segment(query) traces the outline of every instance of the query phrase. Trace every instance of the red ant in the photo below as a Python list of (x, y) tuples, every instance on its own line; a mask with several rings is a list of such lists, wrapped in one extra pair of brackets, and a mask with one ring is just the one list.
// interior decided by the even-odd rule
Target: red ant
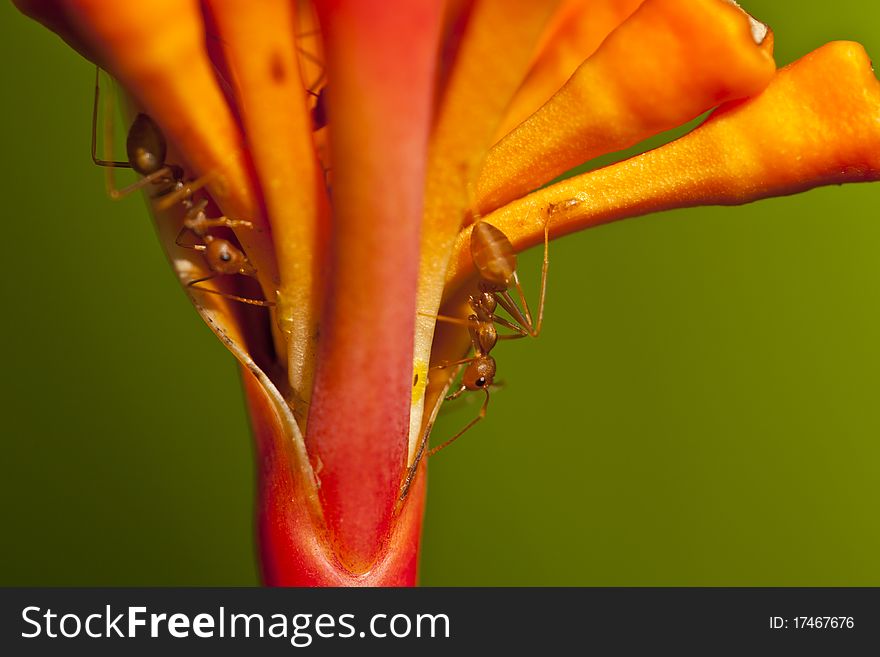
[[(434, 366), (430, 369), (442, 369), (452, 366), (457, 367), (454, 377), (462, 366), (467, 364), (457, 391), (445, 397), (448, 402), (469, 391), (483, 391), (485, 398), (478, 415), (448, 440), (428, 450), (426, 456), (431, 457), (455, 441), (486, 416), (490, 397), (490, 391), (496, 372), (496, 361), (490, 354), (497, 341), (539, 336), (543, 324), (549, 256), (549, 216), (559, 207), (553, 204), (548, 211), (548, 217), (544, 224), (544, 250), (537, 317), (534, 322), (517, 274), (516, 254), (510, 240), (501, 230), (485, 221), (477, 220), (471, 228), (470, 243), (471, 257), (479, 278), (477, 295), (469, 295), (468, 302), (472, 312), (466, 319), (441, 315), (428, 315), (438, 320), (467, 327), (474, 352), (473, 357)], [(427, 445), (430, 431), (426, 431), (414, 460), (403, 483), (399, 500), (405, 499)], [(510, 295), (510, 287), (515, 286), (521, 305), (521, 309)], [(495, 309), (500, 305), (514, 321), (498, 316)], [(515, 331), (510, 334), (498, 334), (496, 324)], [(573, 199), (562, 204), (568, 209), (579, 202)]]
[(91, 152), (92, 160), (96, 165), (111, 168), (130, 168), (143, 178), (121, 189), (116, 189), (112, 182), (112, 178), (108, 178), (108, 194), (116, 201), (151, 184), (159, 187), (155, 197), (160, 200), (156, 207), (160, 210), (168, 209), (179, 201), (189, 204), (193, 193), (209, 182), (209, 175), (193, 181), (186, 181), (183, 169), (179, 166), (166, 163), (167, 144), (164, 136), (156, 123), (147, 115), (143, 113), (138, 114), (129, 129), (126, 142), (127, 161), (111, 161), (98, 158), (96, 153), (97, 143), (97, 122), (99, 95), (99, 79), (100, 69), (96, 68), (95, 89), (92, 119)]
[[(190, 208), (184, 218), (181, 230), (175, 242), (179, 246), (201, 252), (211, 274), (200, 278), (188, 281), (187, 286), (207, 293), (216, 294), (225, 298), (255, 306), (270, 307), (276, 305), (272, 301), (253, 299), (223, 292), (198, 285), (222, 275), (241, 275), (255, 277), (257, 272), (242, 250), (229, 241), (206, 232), (209, 228), (220, 227), (243, 227), (252, 228), (252, 222), (244, 220), (232, 220), (225, 217), (207, 218), (204, 211), (209, 201), (203, 200)], [(201, 239), (203, 243), (193, 245), (182, 243), (181, 239), (185, 231), (189, 231)]]
[[(112, 199), (119, 199), (150, 184), (158, 186), (156, 208), (165, 211), (180, 202), (187, 211), (176, 242), (179, 246), (201, 251), (211, 275), (187, 282), (188, 287), (251, 305), (274, 306), (274, 302), (251, 299), (210, 289), (198, 285), (221, 275), (237, 274), (254, 277), (257, 272), (243, 251), (228, 240), (209, 234), (208, 229), (222, 227), (233, 229), (241, 227), (253, 228), (250, 221), (229, 219), (225, 217), (207, 218), (204, 211), (208, 203), (207, 199), (194, 204), (192, 199), (193, 193), (209, 182), (209, 175), (193, 181), (186, 180), (182, 167), (166, 163), (167, 147), (165, 137), (156, 123), (147, 114), (139, 113), (129, 129), (126, 142), (127, 162), (100, 159), (96, 156), (100, 69), (96, 69), (95, 90), (92, 120), (91, 155), (95, 165), (111, 168), (130, 168), (143, 177), (139, 180), (118, 191), (108, 177), (108, 190)], [(189, 231), (202, 240), (203, 244), (188, 245), (180, 242), (183, 231)]]

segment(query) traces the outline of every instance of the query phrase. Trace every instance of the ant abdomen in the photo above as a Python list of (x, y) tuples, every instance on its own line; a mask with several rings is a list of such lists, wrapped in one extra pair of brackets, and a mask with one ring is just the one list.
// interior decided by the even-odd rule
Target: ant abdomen
[(126, 149), (129, 162), (133, 170), (143, 176), (147, 176), (159, 170), (165, 166), (167, 148), (164, 136), (155, 122), (147, 114), (139, 113), (130, 127), (126, 142)]
[(479, 274), (483, 287), (492, 288), (486, 291), (500, 291), (508, 289), (512, 278), (516, 270), (516, 254), (510, 241), (502, 231), (485, 221), (479, 220), (472, 225), (470, 247), (473, 262)]

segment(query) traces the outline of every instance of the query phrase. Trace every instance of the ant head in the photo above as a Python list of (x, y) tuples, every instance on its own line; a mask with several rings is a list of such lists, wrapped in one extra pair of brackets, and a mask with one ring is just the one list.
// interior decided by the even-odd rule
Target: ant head
[(242, 251), (227, 240), (220, 238), (212, 237), (206, 240), (206, 246), (204, 253), (207, 263), (212, 272), (223, 274), (239, 274), (251, 276), (255, 275), (256, 271), (253, 266)]
[(147, 114), (139, 113), (135, 119), (128, 133), (126, 145), (128, 159), (134, 171), (141, 175), (145, 176), (155, 172), (164, 166), (166, 155), (166, 144), (164, 136), (155, 122)]
[(469, 390), (480, 390), (488, 388), (492, 384), (496, 370), (495, 360), (490, 356), (484, 356), (478, 358), (468, 365), (462, 377), (462, 385)]

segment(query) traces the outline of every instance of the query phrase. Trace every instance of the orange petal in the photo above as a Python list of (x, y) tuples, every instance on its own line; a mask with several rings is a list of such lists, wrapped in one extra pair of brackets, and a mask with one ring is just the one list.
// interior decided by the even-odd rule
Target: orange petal
[(644, 0), (564, 0), (548, 25), (537, 48), (537, 53), (527, 77), (516, 93), (496, 133), (496, 140), (500, 139), (541, 107), (569, 78), (583, 61), (591, 55), (611, 31), (632, 14)]
[[(664, 210), (710, 204), (736, 205), (767, 197), (796, 193), (816, 186), (880, 179), (880, 84), (874, 76), (870, 61), (861, 45), (850, 42), (831, 42), (778, 72), (766, 90), (755, 98), (725, 104), (697, 129), (678, 140), (629, 160), (558, 183), (500, 209), (484, 218), (505, 232), (519, 251), (541, 241), (545, 217), (550, 216), (551, 235), (555, 237), (606, 222)], [(454, 290), (472, 271), (466, 230), (459, 235), (456, 255), (448, 273), (448, 290)]]
[(237, 230), (237, 237), (256, 267), (266, 298), (274, 299), (278, 279), (269, 229), (260, 207), (249, 172), (240, 132), (226, 103), (205, 50), (205, 36), (200, 4), (197, 0), (154, 0), (144, 3), (118, 2), (110, 12), (104, 0), (64, 0), (63, 5), (82, 38), (99, 56), (101, 64), (118, 79), (162, 129), (168, 141), (176, 146), (192, 170), (201, 175), (210, 174), (215, 177), (208, 186), (213, 198), (230, 218), (251, 220), (255, 228)]
[(475, 4), (470, 14), (443, 92), (431, 140), (427, 175), (425, 216), (422, 237), (423, 272), (420, 278), (433, 280), (442, 286), (442, 277), (452, 240), (462, 222), (464, 210), (468, 205), (468, 181), (479, 165), (490, 145), (492, 137), (504, 110), (526, 71), (530, 57), (530, 44), (535, 43), (558, 0), (483, 0)]
[(678, 126), (722, 102), (756, 93), (765, 87), (776, 69), (771, 54), (756, 41), (748, 15), (725, 0), (648, 0), (604, 41), (594, 55), (581, 65), (567, 84), (544, 106), (499, 143), (489, 152), (477, 187), (477, 209), (483, 214), (523, 195), (569, 169), (602, 154), (628, 147), (654, 134)]
[(69, 45), (82, 55), (91, 61), (95, 61), (96, 57), (91, 48), (81, 37), (78, 30), (71, 22), (61, 5), (55, 0), (13, 0), (13, 4), (25, 15), (39, 22), (58, 35)]
[(315, 158), (311, 120), (304, 83), (301, 78), (296, 47), (297, 22), (293, 4), (287, 0), (209, 0), (208, 5), (222, 35), (222, 45), (233, 80), (237, 103), (242, 116), (247, 144), (252, 153), (271, 225), (281, 281), (278, 297), (277, 316), (287, 343), (289, 381), (296, 395), (307, 402), (311, 391), (320, 298), (323, 292), (323, 266), (329, 212), (323, 172)]
[(469, 16), (440, 104), (430, 146), (425, 215), (422, 244), (428, 258), (437, 267), (444, 268), (450, 241), (461, 223), (464, 208), (469, 205), (467, 185), (491, 144), (492, 137), (506, 107), (527, 70), (532, 48), (558, 0), (482, 0), (475, 4)]

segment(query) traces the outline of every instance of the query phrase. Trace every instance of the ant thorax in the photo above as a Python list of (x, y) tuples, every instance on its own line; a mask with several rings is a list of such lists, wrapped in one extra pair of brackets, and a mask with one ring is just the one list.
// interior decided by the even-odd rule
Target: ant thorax
[(476, 314), (484, 321), (490, 321), (492, 315), (495, 311), (497, 307), (497, 299), (493, 290), (483, 289), (481, 284), (480, 292), (477, 296), (471, 295), (469, 298), (469, 304)]
[(491, 350), (495, 347), (498, 339), (498, 333), (493, 321), (488, 321), (480, 320), (478, 316), (472, 314), (468, 318), (472, 345), (477, 356), (487, 356)]

